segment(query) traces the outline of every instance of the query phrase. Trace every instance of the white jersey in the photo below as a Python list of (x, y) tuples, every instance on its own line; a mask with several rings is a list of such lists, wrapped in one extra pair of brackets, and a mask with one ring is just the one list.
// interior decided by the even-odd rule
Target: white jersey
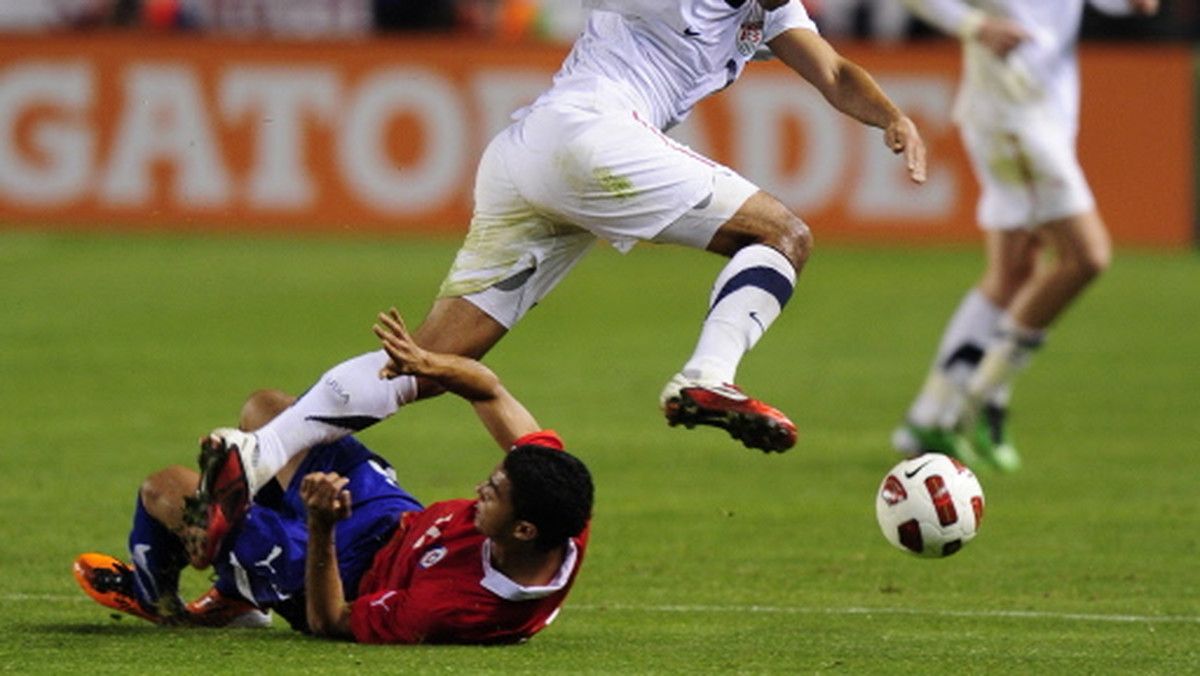
[(553, 87), (539, 97), (532, 106), (576, 101), (592, 107), (607, 102), (634, 111), (662, 131), (683, 120), (698, 101), (732, 83), (763, 45), (785, 31), (794, 28), (816, 31), (815, 25), (799, 0), (792, 0), (776, 10), (766, 11), (754, 0), (582, 0), (589, 13), (584, 29), (554, 80)]
[[(1049, 119), (1074, 134), (1077, 128), (1079, 105), (1079, 78), (1076, 50), (1085, 0), (904, 0), (905, 4), (916, 14), (945, 32), (964, 40), (964, 75), (955, 110), (956, 119), (962, 124), (984, 126), (1021, 126), (1034, 118)], [(984, 15), (1005, 17), (1018, 23), (1033, 37), (1002, 59), (970, 37)], [(1091, 0), (1091, 4), (1108, 13), (1129, 12), (1127, 0)]]

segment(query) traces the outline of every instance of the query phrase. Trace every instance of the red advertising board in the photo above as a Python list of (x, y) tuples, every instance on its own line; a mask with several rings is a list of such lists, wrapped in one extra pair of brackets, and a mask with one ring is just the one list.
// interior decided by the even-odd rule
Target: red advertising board
[[(9, 36), (0, 42), (0, 224), (48, 227), (279, 231), (321, 230), (402, 233), (462, 232), (469, 220), (474, 165), (486, 140), (548, 83), (566, 50), (554, 45), (503, 46), (441, 39), (297, 42), (118, 34), (27, 38)], [(883, 145), (881, 134), (839, 115), (797, 77), (777, 63), (754, 64), (737, 85), (706, 101), (674, 134), (780, 197), (808, 221), (821, 240), (942, 241), (974, 239), (975, 184), (949, 116), (960, 64), (957, 48), (950, 43), (886, 48), (842, 46), (846, 54), (868, 68), (893, 98), (917, 120), (930, 147), (930, 181), (919, 189), (906, 183), (902, 165)], [(1081, 155), (1107, 221), (1120, 242), (1173, 246), (1192, 241), (1193, 128), (1191, 55), (1183, 48), (1088, 47), (1083, 51), (1084, 97)]]

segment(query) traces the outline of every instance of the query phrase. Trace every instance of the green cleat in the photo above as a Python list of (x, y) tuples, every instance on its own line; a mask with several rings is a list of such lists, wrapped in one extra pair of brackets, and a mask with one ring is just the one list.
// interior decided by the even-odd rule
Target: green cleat
[(936, 452), (955, 458), (973, 469), (981, 467), (982, 461), (967, 438), (953, 430), (940, 427), (922, 427), (906, 421), (905, 424), (895, 430), (892, 439), (894, 448), (903, 455), (912, 456), (927, 452)]
[(1019, 470), (1022, 465), (1021, 457), (1007, 435), (1006, 428), (1007, 410), (989, 403), (982, 408), (975, 425), (971, 441), (978, 454), (991, 465), (1003, 472), (1010, 473)]

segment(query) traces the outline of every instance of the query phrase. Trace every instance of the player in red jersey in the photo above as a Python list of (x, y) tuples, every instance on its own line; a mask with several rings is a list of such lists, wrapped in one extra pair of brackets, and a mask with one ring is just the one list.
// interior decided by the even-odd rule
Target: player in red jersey
[[(544, 502), (533, 509), (546, 509), (545, 518), (536, 526), (519, 518), (522, 484), (541, 481), (561, 443), (555, 434), (544, 432), (521, 438), (505, 460), (477, 489), (478, 499), (439, 502), (420, 512), (405, 513), (400, 530), (378, 555), (359, 586), (359, 596), (351, 603), (342, 603), (336, 576), (321, 576), (320, 564), (333, 553), (327, 549), (325, 557), (311, 548), (323, 546), (321, 537), (311, 536), (308, 575), (309, 620), (315, 632), (347, 636), (364, 643), (509, 643), (527, 639), (553, 620), (563, 602), (581, 563), (588, 536), (587, 528), (570, 538), (571, 522), (587, 516), (576, 507), (576, 514), (552, 514), (551, 501), (535, 496), (531, 502)], [(306, 480), (306, 494), (321, 502), (333, 496), (337, 486), (321, 476), (311, 474)], [(572, 496), (563, 496), (565, 503), (575, 502)], [(322, 598), (328, 605), (317, 607)]]
[(564, 452), (557, 434), (542, 430), (530, 412), (502, 386), (495, 374), (476, 360), (423, 350), (411, 338), (398, 313), (381, 314), (376, 331), (392, 361), (390, 368), (431, 378), (472, 404), (482, 423), (503, 448), (513, 448), (487, 478), (476, 487), (477, 499), (439, 502), (422, 511), (406, 513), (393, 539), (379, 552), (360, 584), (358, 598), (348, 604), (338, 572), (334, 525), (351, 514), (351, 495), (337, 474), (309, 474), (300, 488), (308, 511), (309, 538), (306, 571), (307, 619), (315, 634), (345, 637), (368, 643), (510, 643), (528, 639), (555, 617), (579, 570), (587, 540), (593, 491), (590, 477), (582, 462)]

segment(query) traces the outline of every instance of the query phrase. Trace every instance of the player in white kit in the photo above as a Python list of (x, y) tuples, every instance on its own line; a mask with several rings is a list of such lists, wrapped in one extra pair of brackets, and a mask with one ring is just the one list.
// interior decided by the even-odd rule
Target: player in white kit
[[(1005, 429), (1012, 381), (1044, 341), (1048, 328), (1110, 263), (1111, 242), (1075, 153), (1080, 89), (1076, 49), (1085, 0), (903, 0), (915, 14), (963, 42), (963, 72), (954, 115), (982, 190), (976, 217), (985, 234), (986, 267), (980, 281), (966, 294), (944, 331), (932, 367), (901, 428), (892, 436), (895, 447), (905, 455), (931, 450), (952, 454), (977, 467), (982, 463), (1013, 472), (1022, 462)], [(1157, 12), (1158, 0), (1087, 0), (1108, 13)]]
[[(573, 267), (590, 245), (600, 238), (625, 251), (638, 241), (675, 243), (731, 257), (716, 280), (695, 352), (659, 397), (670, 424), (720, 426), (749, 447), (784, 452), (796, 442), (796, 427), (781, 412), (743, 394), (733, 383), (738, 364), (780, 312), (811, 249), (811, 234), (802, 220), (744, 178), (665, 136), (663, 132), (682, 120), (699, 100), (731, 84), (764, 47), (813, 85), (837, 110), (883, 131), (883, 142), (902, 157), (912, 181), (925, 179), (925, 147), (913, 123), (887, 97), (864, 70), (843, 58), (820, 36), (799, 0), (584, 0), (589, 13), (585, 27), (551, 86), (490, 143), (480, 162), (475, 189), (476, 208), (469, 233), (428, 316), (413, 335), (428, 350), (480, 358)], [(205, 440), (206, 486), (227, 462), (243, 464), (250, 494), (297, 450), (348, 434), (387, 417), (407, 402), (441, 392), (435, 384), (399, 373), (381, 350), (336, 365), (290, 408), (253, 435), (222, 428)]]

